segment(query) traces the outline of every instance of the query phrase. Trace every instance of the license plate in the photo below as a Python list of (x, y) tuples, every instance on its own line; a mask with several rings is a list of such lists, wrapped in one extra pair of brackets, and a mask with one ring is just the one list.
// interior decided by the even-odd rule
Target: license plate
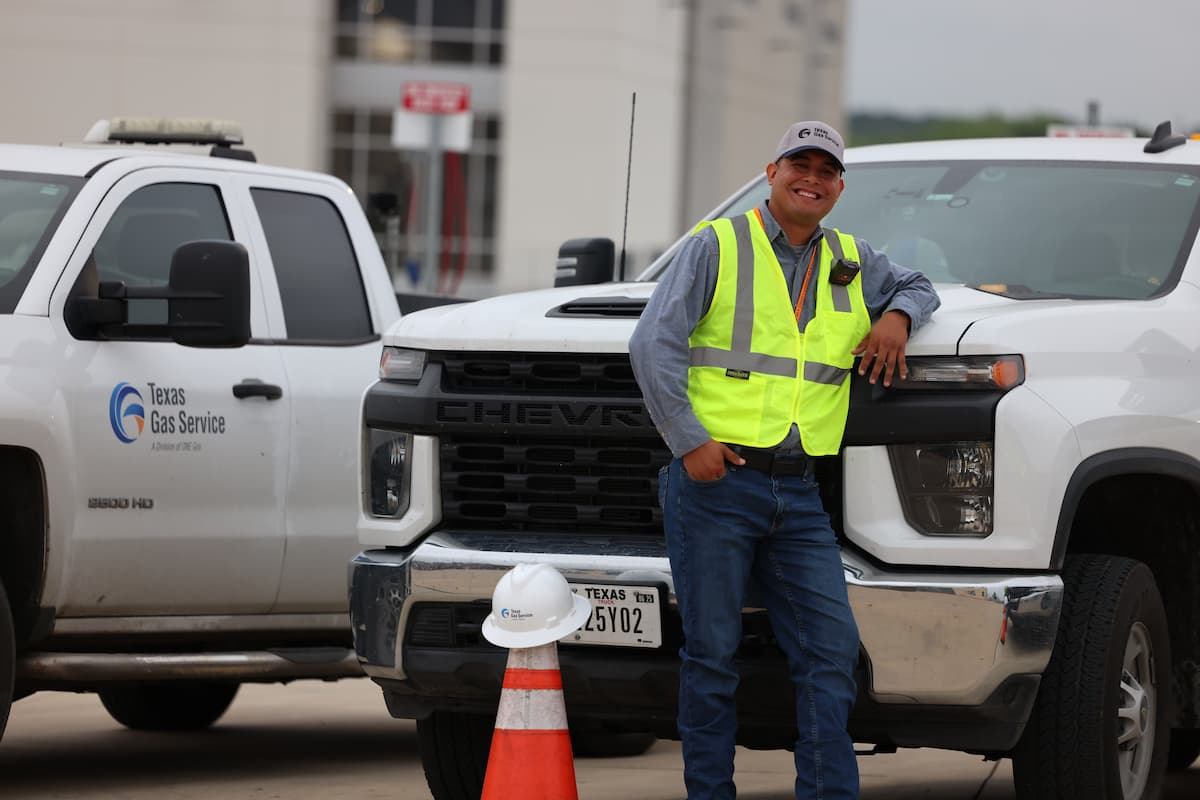
[(572, 582), (572, 591), (589, 599), (593, 606), (592, 615), (584, 626), (560, 640), (562, 643), (654, 648), (662, 645), (662, 592), (658, 586)]

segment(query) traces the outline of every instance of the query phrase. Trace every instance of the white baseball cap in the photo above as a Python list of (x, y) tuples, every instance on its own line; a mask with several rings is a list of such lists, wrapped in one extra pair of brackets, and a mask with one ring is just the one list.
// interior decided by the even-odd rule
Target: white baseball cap
[(779, 143), (772, 161), (777, 162), (782, 158), (804, 150), (817, 149), (829, 154), (834, 158), (843, 172), (845, 171), (844, 160), (844, 142), (840, 133), (831, 126), (819, 121), (803, 121), (795, 123), (788, 128)]

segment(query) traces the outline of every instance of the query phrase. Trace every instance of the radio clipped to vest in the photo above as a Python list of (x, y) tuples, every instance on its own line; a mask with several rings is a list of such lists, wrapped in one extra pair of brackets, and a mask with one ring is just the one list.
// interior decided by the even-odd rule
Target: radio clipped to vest
[(859, 273), (860, 269), (859, 265), (855, 262), (837, 258), (831, 266), (829, 281), (834, 285), (845, 286), (849, 285)]

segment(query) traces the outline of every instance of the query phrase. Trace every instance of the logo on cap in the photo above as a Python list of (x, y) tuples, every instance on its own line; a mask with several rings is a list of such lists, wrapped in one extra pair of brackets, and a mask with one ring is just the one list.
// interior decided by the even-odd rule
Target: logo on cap
[(801, 121), (791, 125), (784, 134), (775, 152), (774, 161), (778, 162), (780, 158), (807, 149), (817, 149), (825, 151), (837, 161), (840, 168), (844, 169), (842, 158), (844, 147), (839, 133), (827, 124), (815, 121)]

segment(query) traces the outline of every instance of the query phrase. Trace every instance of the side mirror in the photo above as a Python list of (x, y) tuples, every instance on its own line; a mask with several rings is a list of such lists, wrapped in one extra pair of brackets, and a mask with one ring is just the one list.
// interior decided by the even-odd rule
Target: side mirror
[(613, 278), (615, 255), (614, 241), (606, 238), (582, 238), (565, 241), (560, 247), (556, 264), (554, 287), (588, 285), (610, 282)]
[(197, 347), (242, 347), (250, 339), (250, 288), (248, 255), (244, 246), (235, 242), (216, 240), (200, 240), (183, 243), (174, 252), (170, 266), (168, 304), (168, 328), (171, 338), (178, 344)]

